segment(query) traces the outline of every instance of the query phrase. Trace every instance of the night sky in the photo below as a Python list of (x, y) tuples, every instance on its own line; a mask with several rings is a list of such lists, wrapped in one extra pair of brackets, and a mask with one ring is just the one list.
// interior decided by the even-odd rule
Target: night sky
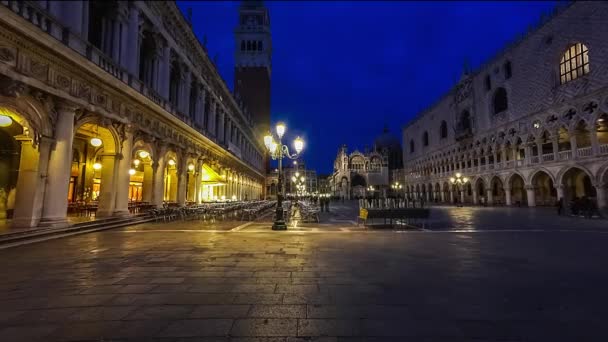
[[(556, 2), (441, 2), (291, 1), (264, 1), (270, 12), (273, 46), (272, 85), (272, 119), (286, 121), (289, 132), (302, 135), (307, 143), (304, 156), (308, 168), (316, 169), (318, 173), (331, 173), (337, 150), (341, 144), (347, 144), (350, 151), (373, 145), (374, 138), (388, 125), (391, 132), (401, 138), (401, 127), (418, 112), (428, 107), (450, 89), (461, 76), (465, 59), (474, 69), (490, 59), (508, 43), (537, 23), (542, 13), (550, 13)], [(232, 90), (234, 75), (234, 29), (237, 25), (239, 2), (217, 1), (201, 2), (181, 1), (177, 3), (185, 14), (187, 8), (193, 9), (193, 29), (202, 41), (206, 38), (210, 58), (217, 57), (219, 71)]]

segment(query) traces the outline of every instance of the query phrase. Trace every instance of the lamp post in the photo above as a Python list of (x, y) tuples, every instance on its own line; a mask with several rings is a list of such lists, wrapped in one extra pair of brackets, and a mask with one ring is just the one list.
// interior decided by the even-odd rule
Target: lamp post
[(456, 206), (463, 206), (464, 202), (464, 194), (462, 186), (463, 187), (470, 180), (466, 177), (462, 177), (464, 176), (460, 173), (456, 173), (455, 176), (450, 178), (450, 182), (454, 185), (456, 185), (457, 190), (460, 194), (460, 204)]
[(399, 197), (400, 191), (403, 187), (404, 186), (397, 181), (395, 183), (391, 185), (391, 187), (397, 195), (397, 197)]
[(296, 192), (296, 198), (297, 200), (298, 196), (303, 194), (305, 190), (305, 179), (304, 175), (300, 176), (299, 172), (296, 172), (294, 176), (293, 175), (291, 181), (295, 184)]
[(286, 131), (286, 127), (284, 123), (278, 122), (275, 128), (276, 132), (276, 142), (274, 137), (270, 131), (264, 138), (264, 142), (269, 152), (270, 157), (274, 160), (278, 160), (278, 175), (277, 204), (275, 221), (272, 227), (273, 230), (286, 230), (287, 228), (284, 220), (282, 204), (283, 198), (282, 162), (282, 158), (286, 157), (290, 159), (297, 159), (299, 156), (304, 146), (304, 141), (298, 136), (294, 141), (295, 154), (290, 154), (288, 146), (282, 144), (282, 139)]

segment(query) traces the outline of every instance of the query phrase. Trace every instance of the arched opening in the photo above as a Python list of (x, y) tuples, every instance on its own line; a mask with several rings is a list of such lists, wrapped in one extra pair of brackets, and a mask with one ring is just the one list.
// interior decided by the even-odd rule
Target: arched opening
[(501, 179), (497, 177), (493, 177), (490, 184), (491, 187), (492, 199), (493, 204), (500, 205), (504, 205), (506, 202), (506, 197), (503, 183)]
[(118, 20), (117, 15), (117, 1), (97, 0), (89, 1), (88, 30), (88, 41), (94, 46), (109, 56), (112, 56), (113, 46), (113, 40), (109, 38), (114, 34), (113, 30), (117, 26), (113, 25), (115, 20)]
[(24, 127), (15, 120), (16, 114), (9, 116), (4, 109), (0, 113), (5, 118), (11, 117), (10, 122), (6, 118), (7, 124), (3, 124), (0, 128), (0, 228), (4, 220), (13, 218), (18, 181), (21, 155), (21, 144), (17, 139), (24, 131)]
[(351, 180), (352, 194), (355, 198), (364, 197), (365, 197), (366, 187), (367, 187), (367, 183), (365, 179), (362, 175), (358, 174), (355, 174)]
[(176, 204), (178, 199), (177, 197), (178, 189), (178, 164), (179, 160), (174, 152), (168, 152), (165, 156), (164, 185), (163, 197), (163, 201), (169, 205)]
[(159, 50), (158, 43), (154, 33), (149, 30), (144, 30), (141, 42), (140, 49), (139, 78), (144, 84), (150, 88), (155, 89), (156, 86), (155, 81), (158, 76), (156, 72), (159, 61), (159, 55), (158, 57)]
[[(546, 158), (552, 158), (553, 154), (553, 146), (552, 141), (548, 132), (544, 131), (540, 138), (541, 150), (542, 148), (541, 154), (544, 156), (550, 156)], [(544, 158), (543, 161), (545, 161)]]
[(496, 114), (500, 113), (508, 109), (508, 104), (507, 93), (505, 89), (501, 87), (498, 87), (494, 93), (493, 100), (493, 113)]
[(475, 183), (475, 191), (477, 198), (477, 203), (474, 204), (482, 204), (486, 203), (486, 187), (484, 181), (480, 178), (479, 177)]
[(442, 189), (443, 194), (442, 201), (445, 202), (449, 202), (450, 200), (450, 194), (449, 190), (450, 188), (448, 183), (444, 181)]
[(442, 139), (447, 138), (448, 134), (447, 124), (446, 121), (442, 121), (440, 127), (440, 138)]
[(586, 172), (581, 169), (576, 167), (572, 167), (565, 172), (562, 177), (562, 184), (564, 188), (564, 203), (575, 203), (588, 200), (595, 204), (596, 202), (597, 194), (590, 177)]
[(570, 135), (568, 131), (565, 127), (562, 126), (558, 131), (558, 150), (559, 152), (566, 151), (571, 151)]
[(590, 72), (589, 65), (588, 47), (581, 43), (575, 43), (568, 47), (565, 52), (564, 52), (560, 61), (560, 84), (564, 84), (568, 82), (576, 79)]
[(181, 67), (177, 59), (174, 59), (171, 64), (170, 68), (169, 91), (169, 100), (172, 105), (175, 109), (179, 109), (181, 104), (179, 99), (180, 97), (180, 85), (182, 77), (182, 72)]
[(96, 122), (91, 121), (81, 124), (76, 130), (73, 142), (73, 152), (68, 194), (68, 214), (80, 216), (111, 216), (115, 208), (115, 193), (116, 183), (115, 170), (117, 166), (117, 139), (112, 130), (100, 125)]
[(413, 140), (410, 140), (410, 153), (414, 153), (415, 149), (415, 145)]
[(608, 153), (608, 113), (604, 113), (598, 117), (596, 124), (596, 131), (598, 143), (600, 147), (600, 153)]
[(132, 161), (131, 169), (129, 171), (130, 178), (129, 181), (129, 199), (131, 206), (139, 207), (149, 205), (152, 203), (153, 197), (153, 170), (152, 165), (153, 161), (151, 153), (151, 148), (141, 141), (137, 141), (134, 145), (131, 161)]
[(425, 146), (425, 147), (429, 145), (429, 136), (427, 131), (426, 130), (423, 134), (423, 146)]
[(557, 193), (553, 183), (552, 179), (546, 172), (542, 171), (537, 171), (534, 175), (531, 182), (534, 188), (536, 205), (539, 206), (551, 206), (555, 205), (557, 198)]
[(586, 124), (585, 121), (581, 120), (576, 125), (574, 129), (574, 133), (576, 141), (576, 145), (577, 149), (586, 148), (589, 150), (589, 156), (591, 153), (591, 136)]
[(513, 174), (509, 180), (510, 184), (511, 192), (511, 199), (512, 205), (517, 206), (527, 206), (527, 198), (524, 179), (518, 174)]
[(460, 115), (459, 117), (458, 124), (458, 131), (461, 133), (470, 133), (472, 132), (472, 128), (471, 117), (470, 112), (467, 110), (463, 110)]

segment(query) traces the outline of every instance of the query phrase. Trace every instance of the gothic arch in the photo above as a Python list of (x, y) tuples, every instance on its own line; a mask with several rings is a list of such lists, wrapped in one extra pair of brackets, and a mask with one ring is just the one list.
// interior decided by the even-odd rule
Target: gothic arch
[(528, 180), (519, 172), (518, 171), (514, 171), (505, 178), (505, 184), (510, 188), (514, 176), (516, 175), (520, 177), (524, 182), (525, 185), (529, 184)]
[(556, 184), (556, 177), (547, 169), (543, 167), (538, 167), (540, 168), (536, 168), (528, 177), (530, 185), (531, 183), (532, 185), (535, 178), (538, 174), (542, 172), (547, 174), (553, 183), (554, 184)]
[(556, 182), (554, 183), (559, 185), (563, 184), (563, 176), (569, 171), (573, 169), (578, 169), (582, 171), (588, 176), (589, 176), (594, 183), (596, 179), (592, 173), (585, 167), (581, 165), (575, 164), (577, 165), (572, 165), (564, 166), (557, 174), (555, 178)]

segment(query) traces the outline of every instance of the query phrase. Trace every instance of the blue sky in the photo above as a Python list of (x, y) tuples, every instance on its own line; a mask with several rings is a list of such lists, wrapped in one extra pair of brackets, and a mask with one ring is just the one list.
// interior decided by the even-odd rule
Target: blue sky
[[(264, 1), (270, 12), (273, 46), (272, 87), (272, 119), (286, 121), (291, 132), (305, 137), (307, 143), (304, 158), (308, 166), (320, 173), (331, 173), (338, 146), (346, 143), (351, 151), (373, 145), (374, 138), (381, 133), (385, 125), (401, 139), (401, 127), (419, 112), (433, 103), (451, 88), (460, 77), (466, 59), (473, 69), (486, 62), (518, 35), (537, 23), (542, 13), (549, 13), (556, 4), (552, 1), (526, 2), (493, 2), (325, 1)], [(206, 36), (208, 52), (212, 58), (217, 57), (219, 71), (232, 90), (234, 74), (234, 29), (237, 25), (239, 2), (225, 1), (177, 1), (183, 12), (190, 7), (193, 12), (193, 29), (202, 42)]]

